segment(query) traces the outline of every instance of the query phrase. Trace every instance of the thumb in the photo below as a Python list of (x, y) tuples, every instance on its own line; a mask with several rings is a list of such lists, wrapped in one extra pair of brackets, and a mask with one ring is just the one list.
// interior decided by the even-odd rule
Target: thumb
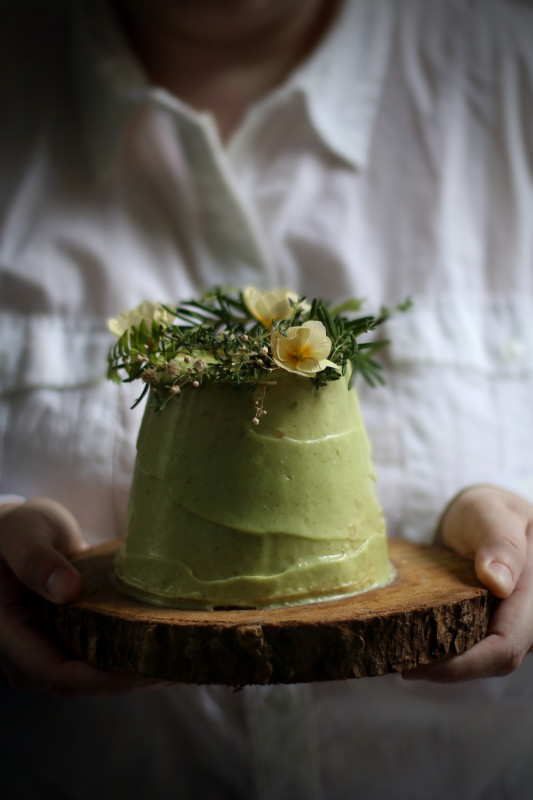
[(461, 554), (474, 559), (476, 573), (479, 580), (498, 598), (505, 598), (512, 593), (525, 565), (527, 552), (527, 537), (528, 521), (521, 505), (523, 501), (504, 491), (490, 487), (481, 487), (462, 493), (450, 507), (443, 522), (442, 536), (443, 542)]
[(498, 598), (508, 597), (513, 591), (525, 565), (526, 557), (526, 538), (523, 524), (516, 515), (512, 515), (496, 527), (487, 528), (485, 535), (480, 544), (475, 557), (475, 568), (478, 579)]
[(14, 575), (23, 585), (45, 598), (56, 603), (64, 603), (72, 601), (81, 592), (81, 579), (77, 571), (68, 560), (67, 556), (86, 547), (78, 523), (70, 512), (63, 506), (55, 501), (45, 498), (37, 498), (12, 508), (0, 517), (0, 558)]

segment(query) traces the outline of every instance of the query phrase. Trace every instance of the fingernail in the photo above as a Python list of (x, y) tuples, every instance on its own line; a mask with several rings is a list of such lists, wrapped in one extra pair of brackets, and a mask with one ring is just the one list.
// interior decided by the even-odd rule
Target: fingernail
[(49, 575), (45, 588), (45, 593), (50, 601), (56, 603), (62, 603), (66, 602), (72, 589), (72, 583), (70, 574), (64, 569), (57, 568)]
[(514, 587), (514, 581), (513, 576), (508, 566), (501, 562), (493, 561), (488, 564), (487, 569), (500, 588), (503, 594), (507, 595), (511, 593)]

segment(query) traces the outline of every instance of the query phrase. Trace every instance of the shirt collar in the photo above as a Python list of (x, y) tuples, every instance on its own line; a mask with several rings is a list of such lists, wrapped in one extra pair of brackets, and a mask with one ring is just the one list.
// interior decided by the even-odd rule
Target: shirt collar
[[(327, 147), (354, 167), (363, 168), (366, 164), (390, 50), (393, 12), (390, 0), (345, 0), (344, 5), (318, 49), (292, 74), (274, 94), (302, 93), (311, 125)], [(150, 85), (144, 72), (132, 53), (105, 0), (80, 0), (72, 4), (75, 72), (81, 104), (81, 118), (91, 159), (98, 174), (105, 173), (117, 153), (124, 130), (135, 109), (144, 103), (155, 102), (167, 93)], [(176, 108), (183, 104), (171, 104)]]
[(332, 151), (355, 167), (363, 168), (367, 162), (374, 123), (377, 113), (391, 48), (393, 24), (393, 9), (390, 0), (345, 0), (344, 5), (321, 45), (288, 80), (287, 86), (301, 91), (305, 98), (311, 123), (324, 142)]

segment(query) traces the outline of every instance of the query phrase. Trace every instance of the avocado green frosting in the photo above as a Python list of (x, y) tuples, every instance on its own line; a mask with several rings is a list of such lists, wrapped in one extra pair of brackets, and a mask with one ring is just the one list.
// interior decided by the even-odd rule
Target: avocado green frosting
[(348, 390), (346, 377), (317, 389), (310, 379), (276, 369), (265, 398), (266, 415), (254, 426), (253, 392), (249, 388), (212, 385), (199, 389), (190, 387), (158, 413), (147, 404), (138, 439), (135, 471), (131, 491), (125, 539), (117, 554), (115, 570), (120, 589), (144, 601), (171, 607), (211, 609), (217, 607), (272, 607), (328, 599), (384, 585), (392, 579), (393, 571), (387, 557), (385, 525), (375, 490), (375, 479), (370, 450), (355, 390)]

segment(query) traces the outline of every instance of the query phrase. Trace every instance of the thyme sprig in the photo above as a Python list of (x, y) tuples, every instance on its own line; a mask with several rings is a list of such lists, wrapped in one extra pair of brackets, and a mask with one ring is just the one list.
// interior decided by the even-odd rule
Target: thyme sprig
[[(144, 387), (134, 406), (151, 390), (157, 408), (161, 409), (187, 386), (196, 389), (211, 383), (225, 384), (235, 387), (246, 386), (256, 391), (255, 398), (256, 414), (253, 421), (257, 424), (265, 411), (263, 407), (266, 389), (275, 381), (275, 371), (279, 368), (273, 359), (271, 343), (272, 329), (284, 335), (288, 329), (315, 320), (322, 323), (332, 344), (329, 361), (338, 366), (338, 370), (328, 366), (310, 378), (318, 388), (341, 377), (351, 364), (352, 377), (359, 372), (372, 386), (383, 382), (380, 363), (374, 358), (386, 341), (358, 342), (360, 337), (373, 331), (390, 316), (391, 310), (383, 307), (378, 315), (352, 316), (361, 309), (362, 301), (353, 299), (331, 310), (323, 300), (314, 299), (309, 305), (304, 297), (290, 300), (290, 315), (285, 319), (274, 321), (269, 329), (251, 313), (241, 292), (214, 288), (197, 300), (186, 301), (175, 307), (161, 306), (167, 312), (165, 321), (144, 319), (125, 330), (109, 353), (108, 362), (108, 377), (117, 382), (143, 381)], [(409, 307), (410, 301), (395, 307), (403, 311)]]

